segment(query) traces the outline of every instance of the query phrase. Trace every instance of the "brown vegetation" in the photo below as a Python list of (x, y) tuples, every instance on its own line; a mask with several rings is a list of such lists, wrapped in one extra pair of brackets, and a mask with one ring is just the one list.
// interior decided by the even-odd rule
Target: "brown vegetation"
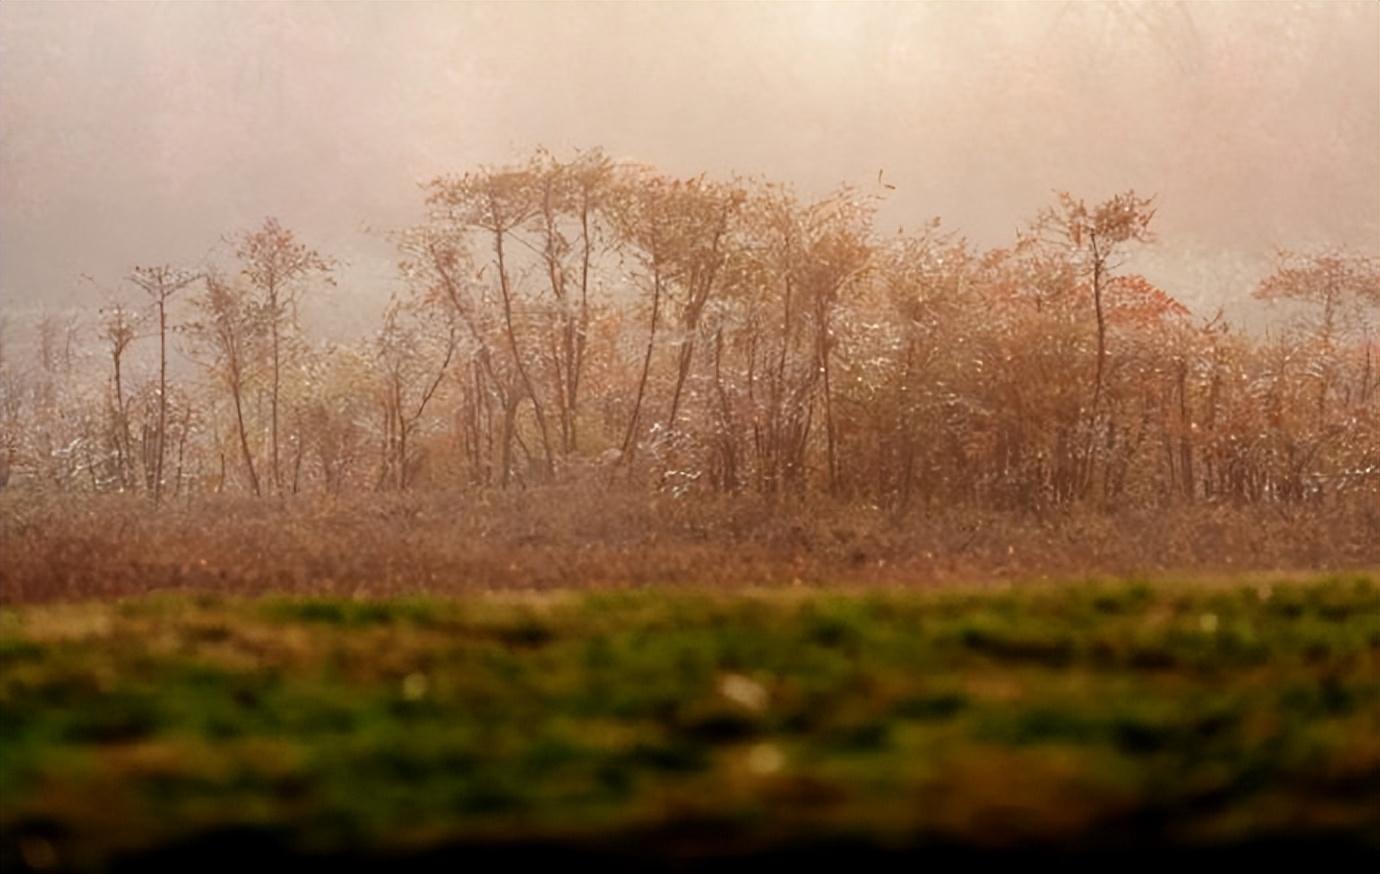
[(871, 507), (821, 500), (808, 505), (748, 496), (675, 498), (634, 489), (556, 488), (463, 495), (437, 492), (335, 499), (301, 498), (275, 502), (223, 496), (156, 513), (139, 497), (101, 496), (77, 503), (63, 497), (4, 503), (0, 525), (6, 560), (0, 564), (0, 601), (23, 602), (118, 597), (168, 590), (373, 596), (562, 588), (820, 586), (918, 586), (1112, 575), (1164, 578), (1180, 573), (1223, 575), (1263, 568), (1336, 570), (1380, 567), (1380, 511), (1372, 505), (1299, 509), (1207, 506), (1103, 512), (1069, 511), (1037, 517), (998, 512), (958, 511), (900, 516)]
[[(149, 293), (156, 309), (147, 316), (121, 304), (104, 311), (95, 352), (84, 358), (77, 323), (44, 319), (37, 356), (22, 361), (0, 343), (0, 477), (16, 500), (6, 519), (6, 598), (193, 585), (385, 590), (461, 585), (819, 578), (920, 579), (987, 573), (1374, 563), (1380, 484), (1380, 375), (1376, 371), (1380, 270), (1374, 257), (1338, 250), (1285, 254), (1254, 294), (1282, 313), (1265, 336), (1195, 316), (1169, 293), (1120, 268), (1128, 248), (1152, 243), (1153, 202), (1130, 191), (1094, 205), (1062, 193), (1007, 248), (982, 252), (933, 224), (887, 237), (872, 228), (873, 198), (846, 189), (812, 203), (768, 181), (671, 179), (647, 167), (616, 164), (595, 150), (564, 161), (542, 151), (525, 163), (436, 179), (426, 187), (426, 221), (397, 235), (401, 286), (377, 336), (351, 345), (316, 342), (297, 323), (296, 299), (330, 280), (332, 263), (272, 220), (235, 238), (235, 263), (136, 269), (129, 280)], [(200, 365), (196, 374), (169, 373), (169, 345)], [(144, 493), (170, 506), (160, 512), (129, 496)]]

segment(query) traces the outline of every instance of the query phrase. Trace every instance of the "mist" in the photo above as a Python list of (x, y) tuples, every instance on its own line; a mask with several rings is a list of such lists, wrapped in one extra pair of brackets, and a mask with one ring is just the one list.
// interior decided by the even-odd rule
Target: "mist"
[(420, 220), (421, 179), (522, 158), (540, 144), (563, 154), (594, 146), (677, 175), (764, 175), (814, 194), (846, 182), (885, 195), (879, 227), (913, 226), (935, 215), (980, 246), (1003, 245), (1058, 189), (1095, 199), (1128, 187), (1157, 197), (1159, 242), (1135, 266), (1201, 314), (1242, 301), (1265, 270), (1274, 247), (1335, 243), (1380, 252), (1380, 7), (1369, 3), (1212, 4), (1056, 3), (1026, 4), (3, 4), (0, 15), (0, 307), (19, 313), (86, 307), (108, 295), (135, 263), (200, 264), (226, 255), (223, 239), (272, 215), (342, 263), (338, 290), (315, 304), (309, 318), (330, 332), (370, 331), (396, 280), (388, 231)]

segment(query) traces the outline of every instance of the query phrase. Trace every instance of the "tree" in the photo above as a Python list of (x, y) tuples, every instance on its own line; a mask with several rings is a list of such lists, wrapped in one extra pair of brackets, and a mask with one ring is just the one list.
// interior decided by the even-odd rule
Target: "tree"
[(714, 293), (721, 288), (721, 271), (728, 257), (728, 239), (733, 218), (747, 197), (740, 187), (710, 182), (701, 177), (673, 181), (638, 167), (624, 176), (609, 210), (621, 241), (632, 249), (643, 268), (642, 282), (650, 287), (650, 324), (638, 385), (623, 442), (622, 462), (632, 461), (662, 310), (668, 305), (675, 307), (677, 344), (670, 402), (665, 424), (668, 434), (675, 435), (687, 380), (690, 375), (702, 319)]
[(1105, 298), (1112, 272), (1121, 264), (1125, 245), (1134, 242), (1147, 243), (1155, 239), (1148, 227), (1155, 214), (1152, 198), (1141, 198), (1132, 191), (1127, 191), (1091, 208), (1066, 192), (1058, 193), (1058, 206), (1048, 208), (1036, 219), (1037, 233), (1052, 234), (1055, 244), (1066, 249), (1090, 284), (1097, 328), (1097, 361), (1091, 409), (1095, 416), (1103, 389), (1107, 351), (1107, 324)]
[(113, 399), (112, 414), (112, 428), (117, 460), (117, 480), (121, 491), (129, 487), (129, 467), (131, 459), (131, 443), (128, 420), (128, 409), (123, 386), (123, 362), (126, 351), (136, 337), (137, 318), (119, 301), (102, 311), (101, 336), (106, 343), (111, 358)]
[(1300, 253), (1283, 250), (1278, 251), (1275, 269), (1255, 289), (1254, 298), (1267, 301), (1296, 303), (1304, 308), (1296, 323), (1296, 327), (1311, 338), (1315, 362), (1312, 370), (1318, 383), (1317, 406), (1319, 418), (1325, 416), (1328, 393), (1335, 379), (1336, 360), (1343, 345), (1365, 339), (1367, 365), (1361, 376), (1356, 394), (1367, 399), (1373, 391), (1369, 335), (1380, 312), (1380, 259), (1336, 248), (1309, 253)]
[(9, 366), (9, 318), (7, 314), (0, 313), (0, 490), (4, 490), (10, 481), (18, 443), (21, 438), (20, 429), (22, 402), (19, 382)]
[(644, 293), (650, 297), (648, 330), (632, 404), (623, 437), (618, 461), (631, 467), (637, 446), (636, 440), (656, 342), (668, 266), (672, 218), (669, 196), (673, 183), (642, 168), (622, 175), (611, 199), (610, 214), (616, 231), (624, 245), (630, 246), (643, 271), (639, 279), (646, 287)]
[(707, 182), (701, 177), (678, 183), (675, 188), (672, 208), (677, 219), (675, 245), (669, 254), (680, 295), (680, 331), (676, 373), (670, 408), (666, 421), (668, 428), (675, 430), (684, 387), (692, 365), (700, 321), (713, 294), (719, 286), (720, 272), (728, 256), (726, 250), (731, 221), (746, 196), (740, 189)]
[(159, 335), (159, 370), (157, 442), (155, 468), (154, 491), (155, 502), (161, 501), (167, 427), (167, 350), (166, 345), (168, 330), (167, 311), (169, 303), (176, 294), (201, 278), (201, 274), (196, 274), (166, 265), (147, 267), (135, 267), (127, 279), (140, 288), (152, 299), (158, 315)]
[(272, 317), (242, 288), (213, 272), (205, 275), (205, 292), (194, 302), (202, 317), (187, 324), (186, 329), (212, 357), (205, 365), (231, 396), (241, 456), (253, 495), (260, 496), (263, 492), (249, 441), (244, 405), (246, 390), (252, 379), (256, 363), (260, 360)]
[(271, 363), (271, 389), (270, 396), (272, 480), (275, 491), (281, 492), (282, 484), (280, 460), (279, 415), (281, 385), (283, 333), (292, 323), (298, 297), (307, 280), (316, 275), (330, 282), (331, 262), (297, 240), (291, 231), (282, 227), (275, 218), (269, 217), (258, 230), (242, 232), (238, 237), (237, 256), (240, 260), (242, 273), (262, 296), (260, 305), (267, 322)]
[(458, 346), (460, 333), (453, 316), (444, 312), (438, 321), (436, 313), (416, 298), (403, 301), (395, 299), (386, 311), (383, 327), (376, 340), (377, 356), (383, 379), (384, 434), (385, 460), (380, 475), (380, 485), (387, 484), (401, 492), (409, 487), (418, 462), (411, 444), (426, 410), (445, 378)]
[(511, 362), (519, 379), (525, 398), (530, 401), (542, 443), (545, 471), (548, 478), (554, 473), (555, 459), (545, 407), (532, 375), (527, 354), (519, 337), (518, 323), (519, 291), (508, 246), (514, 240), (525, 243), (518, 234), (539, 211), (537, 190), (530, 168), (498, 168), (487, 169), (458, 178), (438, 178), (431, 183), (428, 203), (433, 207), (435, 219), (463, 233), (469, 229), (489, 236), (494, 256), (494, 267), (501, 306), (503, 333)]
[(1264, 301), (1296, 301), (1315, 307), (1312, 326), (1326, 337), (1366, 331), (1376, 308), (1380, 308), (1380, 259), (1335, 247), (1311, 253), (1301, 253), (1285, 250), (1277, 251), (1275, 270), (1258, 284), (1253, 296)]
[(781, 485), (802, 486), (816, 403), (822, 411), (826, 481), (831, 492), (839, 488), (838, 430), (835, 414), (834, 362), (837, 346), (835, 317), (845, 305), (844, 292), (864, 277), (874, 256), (870, 228), (872, 204), (846, 187), (815, 202), (802, 204), (787, 190), (770, 186), (755, 191), (739, 217), (745, 237), (727, 292), (744, 312), (748, 365), (739, 378), (745, 385), (752, 414), (753, 442), (758, 455), (759, 475), (768, 492)]
[(300, 451), (313, 460), (323, 491), (333, 495), (342, 494), (362, 453), (365, 434), (363, 424), (374, 399), (366, 389), (374, 379), (375, 349), (372, 344), (328, 344), (309, 360), (309, 400), (298, 410)]
[(1128, 190), (1092, 207), (1064, 192), (1058, 193), (1058, 204), (1046, 209), (1037, 218), (1034, 230), (1036, 238), (1065, 252), (1090, 289), (1096, 325), (1096, 363), (1090, 402), (1087, 409), (1087, 444), (1084, 449), (1082, 491), (1091, 485), (1094, 458), (1093, 445), (1099, 432), (1098, 422), (1104, 400), (1108, 350), (1107, 291), (1115, 270), (1122, 264), (1126, 245), (1151, 242), (1155, 237), (1148, 227), (1155, 214), (1153, 198), (1143, 198)]
[(556, 329), (550, 332), (550, 357), (560, 424), (563, 455), (568, 455), (577, 449), (581, 380), (585, 366), (591, 319), (591, 280), (597, 252), (600, 217), (606, 204), (613, 175), (611, 163), (601, 150), (593, 150), (563, 163), (547, 152), (540, 150), (530, 167), (536, 194), (536, 209), (531, 219), (552, 297)]
[[(461, 405), (465, 410), (465, 439), (472, 464), (472, 474), (478, 482), (490, 482), (496, 454), (500, 485), (507, 487), (513, 472), (513, 443), (519, 439), (516, 427), (517, 408), (524, 399), (523, 382), (510, 355), (505, 354), (507, 336), (501, 313), (495, 312), (480, 281), (483, 270), (476, 272), (464, 238), (454, 227), (432, 223), (403, 233), (398, 240), (403, 257), (400, 266), (416, 294), (448, 311), (464, 338), (463, 351), (468, 366), (459, 370), (466, 375), (461, 389)], [(494, 415), (495, 403), (502, 416)]]

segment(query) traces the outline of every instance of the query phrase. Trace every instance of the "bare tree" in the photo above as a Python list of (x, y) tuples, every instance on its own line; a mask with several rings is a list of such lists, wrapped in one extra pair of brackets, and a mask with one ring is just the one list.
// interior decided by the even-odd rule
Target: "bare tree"
[(117, 480), (121, 491), (130, 486), (131, 443), (128, 418), (128, 405), (124, 394), (123, 361), (128, 348), (136, 338), (137, 318), (119, 301), (102, 311), (101, 334), (111, 357), (113, 401), (112, 412), (112, 429), (117, 459)]
[(159, 363), (158, 418), (154, 489), (155, 502), (161, 501), (167, 427), (167, 340), (168, 330), (167, 309), (171, 300), (176, 294), (201, 278), (200, 275), (166, 265), (147, 267), (135, 267), (127, 279), (143, 290), (152, 300), (157, 311), (159, 330)]

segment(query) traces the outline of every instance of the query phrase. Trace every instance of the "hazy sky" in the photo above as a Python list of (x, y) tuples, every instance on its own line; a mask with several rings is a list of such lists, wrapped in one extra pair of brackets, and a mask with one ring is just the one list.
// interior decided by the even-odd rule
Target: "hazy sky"
[(363, 330), (394, 285), (391, 250), (379, 233), (420, 218), (419, 179), (526, 156), (538, 144), (561, 151), (593, 145), (679, 173), (762, 174), (812, 193), (846, 181), (873, 187), (879, 169), (894, 186), (882, 216), (888, 228), (936, 215), (983, 246), (1001, 244), (1060, 188), (1094, 199), (1127, 187), (1158, 195), (1160, 244), (1138, 266), (1199, 309), (1242, 297), (1274, 245), (1336, 241), (1380, 253), (1380, 3), (677, 4), (52, 3), (0, 2), (0, 307), (15, 310), (59, 309), (100, 299), (82, 273), (112, 287), (133, 263), (199, 263), (223, 236), (275, 215), (314, 245), (349, 262), (331, 305), (336, 325)]

